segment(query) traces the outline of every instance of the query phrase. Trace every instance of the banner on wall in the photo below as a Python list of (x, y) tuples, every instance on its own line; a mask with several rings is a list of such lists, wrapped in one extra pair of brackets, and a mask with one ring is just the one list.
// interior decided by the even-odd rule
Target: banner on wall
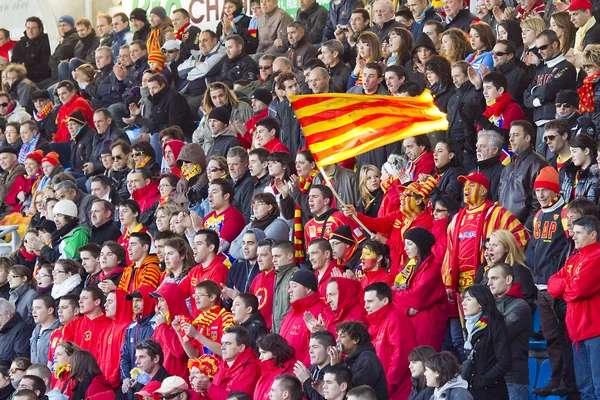
[[(167, 15), (171, 15), (172, 11), (178, 8), (184, 8), (189, 12), (192, 24), (199, 26), (202, 29), (215, 29), (221, 18), (224, 0), (122, 0), (122, 11), (128, 13), (135, 8), (141, 8), (150, 11), (153, 7), (162, 6), (166, 9)], [(279, 0), (278, 5), (287, 12), (294, 18), (299, 7), (299, 0)], [(247, 15), (251, 15), (250, 4), (250, 0), (243, 0), (245, 10)], [(316, 0), (321, 4), (327, 8), (329, 3), (327, 0)]]

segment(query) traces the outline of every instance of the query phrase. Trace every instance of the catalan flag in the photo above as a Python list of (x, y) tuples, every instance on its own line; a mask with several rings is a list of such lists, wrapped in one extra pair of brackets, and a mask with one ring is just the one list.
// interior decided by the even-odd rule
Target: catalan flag
[(291, 98), (291, 103), (300, 124), (308, 146), (318, 164), (322, 166), (336, 163), (366, 152), (403, 139), (448, 128), (447, 117), (433, 104), (433, 96), (427, 90), (417, 97), (399, 97), (374, 95), (341, 94), (335, 93), (327, 94), (295, 96)]

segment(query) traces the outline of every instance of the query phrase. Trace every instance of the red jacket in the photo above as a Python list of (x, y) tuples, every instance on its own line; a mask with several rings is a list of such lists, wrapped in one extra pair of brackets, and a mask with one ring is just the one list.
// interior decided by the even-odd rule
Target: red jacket
[(108, 329), (112, 324), (112, 320), (103, 314), (92, 320), (86, 315), (75, 319), (65, 327), (63, 340), (76, 343), (81, 349), (90, 351), (96, 359), (100, 358), (99, 352), (103, 351), (100, 341), (104, 331)]
[(164, 360), (163, 365), (168, 372), (173, 376), (179, 376), (187, 381), (189, 374), (187, 363), (188, 357), (175, 330), (169, 323), (173, 320), (175, 316), (182, 315), (187, 318), (191, 318), (185, 300), (187, 297), (182, 292), (177, 284), (173, 283), (163, 283), (156, 292), (166, 301), (169, 311), (168, 323), (161, 324), (156, 327), (152, 338), (160, 344), (164, 353)]
[(7, 194), (4, 203), (8, 206), (12, 206), (7, 209), (13, 212), (21, 212), (21, 204), (17, 197), (18, 193), (23, 192), (27, 192), (28, 183), (25, 175), (21, 175), (16, 177), (13, 184), (9, 190)]
[(435, 165), (433, 156), (433, 152), (431, 150), (421, 154), (415, 161), (409, 161), (404, 171), (410, 176), (412, 181), (416, 182), (421, 174), (427, 174), (431, 175), (435, 170)]
[(435, 257), (435, 262), (439, 264), (440, 268), (443, 263), (445, 255), (447, 248), (447, 230), (449, 222), (448, 218), (445, 218), (437, 220), (433, 220), (433, 227), (430, 232), (435, 236), (436, 242), (432, 248), (432, 252)]
[(385, 192), (382, 199), (381, 205), (378, 212), (378, 217), (384, 217), (399, 210), (400, 204), (400, 188), (399, 190), (400, 182), (398, 179), (395, 179), (391, 185), (386, 190), (384, 189)]
[(282, 374), (294, 374), (294, 365), (296, 360), (292, 358), (284, 362), (282, 367), (277, 366), (275, 363), (275, 359), (271, 359), (266, 361), (261, 361), (259, 364), (261, 372), (261, 376), (256, 385), (254, 393), (253, 400), (269, 400), (269, 391), (276, 377)]
[(82, 97), (76, 94), (75, 94), (71, 101), (61, 106), (58, 113), (56, 121), (58, 128), (56, 133), (53, 138), (52, 142), (70, 142), (71, 140), (70, 134), (66, 125), (66, 121), (67, 117), (77, 110), (81, 111), (90, 127), (95, 130), (96, 129), (93, 120), (93, 110), (88, 102)]
[(261, 374), (259, 361), (252, 348), (250, 347), (239, 353), (231, 366), (223, 360), (220, 361), (217, 372), (210, 387), (206, 396), (199, 397), (204, 400), (225, 400), (230, 392), (240, 391), (252, 397)]
[(280, 334), (294, 348), (297, 359), (306, 365), (310, 365), (309, 348), (310, 333), (304, 321), (304, 313), (307, 311), (311, 312), (316, 318), (323, 313), (326, 306), (320, 297), (320, 293), (316, 292), (309, 296), (295, 301), (291, 305), (292, 309), (284, 318), (281, 325)]
[(103, 374), (98, 376), (94, 377), (91, 382), (85, 393), (85, 399), (101, 399), (111, 400), (106, 396), (110, 396), (114, 393), (108, 381)]
[(238, 237), (246, 225), (245, 219), (242, 213), (233, 206), (230, 206), (219, 214), (214, 211), (206, 215), (203, 221), (203, 228), (212, 229), (218, 233), (222, 245), (224, 241), (230, 244)]
[(387, 304), (377, 311), (366, 316), (370, 324), (369, 332), (372, 336), (372, 342), (375, 348), (377, 354), (383, 365), (386, 375), (388, 386), (389, 400), (406, 400), (411, 392), (411, 376), (409, 367), (408, 355), (416, 345), (414, 331), (411, 323), (408, 317), (403, 313), (395, 308), (391, 304)]
[(363, 271), (364, 277), (359, 281), (363, 289), (373, 283), (380, 282), (386, 282), (389, 286), (393, 286), (394, 278), (388, 272), (383, 269), (380, 269), (374, 272), (370, 271)]
[(555, 298), (562, 298), (567, 302), (566, 325), (570, 338), (576, 342), (599, 336), (600, 332), (600, 287), (600, 249), (600, 243), (594, 243), (579, 249), (579, 252), (568, 258), (563, 267), (548, 280), (548, 293)]
[(0, 57), (4, 58), (7, 62), (10, 62), (9, 52), (13, 49), (15, 44), (16, 44), (16, 41), (12, 40), (9, 39), (4, 45), (0, 46)]
[(318, 271), (314, 271), (318, 281), (318, 290), (322, 300), (326, 302), (326, 293), (328, 284), (331, 279), (331, 275), (334, 269), (337, 269), (341, 273), (343, 273), (343, 268), (338, 267), (336, 260), (332, 260), (325, 270), (321, 275)]
[(268, 117), (268, 108), (266, 108), (260, 112), (256, 115), (252, 116), (245, 124), (246, 132), (243, 136), (237, 133), (238, 140), (243, 147), (248, 150), (252, 148), (253, 142), (253, 135), (256, 129), (256, 123), (262, 119)]
[(99, 365), (103, 373), (108, 379), (110, 386), (114, 388), (121, 386), (120, 369), (120, 357), (126, 329), (133, 321), (132, 303), (126, 300), (127, 293), (121, 289), (116, 289), (115, 292), (117, 298), (116, 305), (116, 314), (114, 319), (112, 319), (112, 324), (104, 332), (100, 338), (99, 343), (101, 350), (97, 359)]
[(336, 282), (338, 286), (338, 302), (336, 311), (334, 312), (329, 304), (325, 309), (323, 315), (324, 321), (327, 326), (328, 331), (337, 337), (337, 332), (336, 327), (343, 322), (350, 321), (355, 321), (362, 322), (365, 326), (369, 326), (366, 311), (364, 307), (364, 293), (359, 281), (352, 279), (341, 277), (337, 277), (330, 280)]
[[(328, 240), (333, 232), (342, 225), (349, 225), (352, 230), (355, 241), (358, 242), (362, 241), (364, 237), (360, 229), (356, 229), (357, 225), (355, 221), (351, 220), (338, 210), (332, 208), (322, 214), (311, 219), (305, 224), (304, 229), (305, 246), (308, 250), (308, 246), (311, 241), (318, 238), (322, 238)], [(324, 233), (321, 232), (325, 229)]]
[(290, 153), (290, 152), (289, 148), (282, 143), (278, 138), (273, 138), (271, 141), (267, 142), (264, 146), (265, 149), (269, 151), (269, 153), (278, 152), (285, 152)]
[[(191, 269), (188, 274), (179, 284), (179, 286), (185, 298), (191, 297), (194, 293), (195, 287), (197, 283), (207, 280), (211, 280), (220, 285), (225, 285), (229, 269), (221, 262), (219, 257), (215, 257), (211, 263), (205, 268), (200, 264)], [(195, 305), (195, 301), (191, 300), (193, 318), (198, 316), (199, 312)]]
[(159, 183), (158, 179), (149, 183), (149, 184), (141, 188), (133, 190), (132, 197), (139, 205), (142, 213), (152, 206), (153, 206), (160, 196), (160, 192), (158, 188)]
[(447, 311), (448, 305), (446, 293), (441, 274), (441, 266), (436, 260), (434, 255), (430, 255), (419, 265), (409, 282), (407, 290), (394, 290), (394, 306), (408, 317), (408, 309), (412, 308), (420, 311), (414, 316), (409, 316), (414, 329), (417, 346), (430, 345), (437, 351), (441, 351), (448, 315)]
[(276, 271), (273, 270), (267, 273), (262, 271), (255, 277), (250, 287), (249, 291), (257, 297), (259, 302), (259, 309), (265, 320), (268, 329), (270, 330), (272, 327), (273, 303), (274, 289), (276, 275)]
[(398, 273), (399, 266), (405, 263), (406, 254), (404, 250), (404, 234), (410, 229), (416, 227), (422, 227), (430, 230), (433, 226), (433, 217), (425, 210), (419, 214), (415, 220), (410, 221), (400, 210), (381, 218), (372, 218), (359, 213), (358, 218), (367, 228), (373, 232), (380, 233), (388, 238), (386, 243), (390, 248), (390, 254), (391, 260), (390, 273), (393, 280)]
[[(526, 118), (525, 114), (523, 110), (515, 101), (511, 101), (511, 102), (507, 104), (503, 111), (501, 116), (495, 121), (491, 121), (494, 125), (500, 127), (498, 128), (509, 130), (512, 122), (518, 120), (523, 120)], [(479, 124), (477, 130), (479, 131), (483, 129)]]

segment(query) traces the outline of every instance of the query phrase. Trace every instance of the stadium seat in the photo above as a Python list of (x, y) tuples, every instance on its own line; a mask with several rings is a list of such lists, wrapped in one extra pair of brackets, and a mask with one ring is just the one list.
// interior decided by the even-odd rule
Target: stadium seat
[[(550, 380), (551, 376), (551, 367), (548, 359), (545, 359), (540, 366), (538, 375), (534, 388), (542, 388), (546, 386)], [(566, 396), (548, 396), (544, 397), (538, 396), (533, 397), (538, 399), (536, 400), (566, 400)], [(531, 366), (531, 359), (529, 359), (529, 366)], [(530, 374), (531, 377), (531, 371)], [(531, 394), (530, 397), (531, 400)]]
[(536, 400), (536, 395), (534, 395), (531, 391), (533, 387), (534, 389), (538, 376), (538, 372), (539, 364), (537, 359), (535, 358), (529, 358), (528, 360), (529, 382), (529, 400)]
[(542, 351), (546, 350), (546, 341), (541, 338), (541, 321), (540, 316), (539, 309), (536, 304), (536, 310), (533, 316), (533, 334), (531, 338), (530, 336), (529, 342), (529, 346), (530, 350)]

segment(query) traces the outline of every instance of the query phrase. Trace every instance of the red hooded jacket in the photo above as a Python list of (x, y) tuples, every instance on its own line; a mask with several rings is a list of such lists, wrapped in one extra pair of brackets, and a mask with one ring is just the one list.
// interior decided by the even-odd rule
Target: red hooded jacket
[(322, 313), (326, 307), (325, 303), (321, 300), (319, 292), (316, 292), (306, 297), (295, 301), (291, 305), (292, 309), (284, 318), (281, 325), (280, 334), (294, 348), (297, 359), (306, 365), (310, 365), (309, 348), (310, 332), (306, 326), (303, 315), (306, 311), (310, 312), (317, 318)]
[(328, 284), (331, 279), (331, 275), (334, 269), (336, 269), (343, 274), (343, 269), (338, 266), (336, 260), (332, 259), (329, 265), (321, 275), (318, 271), (314, 271), (318, 281), (318, 290), (322, 300), (326, 302), (326, 293)]
[(100, 339), (104, 333), (112, 324), (112, 320), (103, 314), (92, 320), (85, 315), (70, 322), (65, 328), (63, 340), (76, 343), (81, 349), (90, 351), (97, 360), (101, 357), (99, 353), (104, 350), (100, 343)]
[(224, 360), (220, 361), (216, 374), (206, 396), (199, 396), (204, 400), (225, 400), (230, 392), (241, 391), (251, 397), (253, 396), (256, 385), (261, 375), (259, 360), (250, 346), (238, 354), (231, 366)]
[[(195, 287), (197, 283), (207, 280), (212, 280), (221, 286), (226, 284), (227, 277), (229, 270), (222, 262), (220, 257), (216, 256), (213, 260), (205, 269), (201, 263), (191, 269), (188, 274), (179, 284), (179, 286), (186, 299), (194, 294)], [(199, 314), (199, 310), (196, 308), (195, 301), (191, 301), (192, 309), (192, 313), (195, 319)]]
[(328, 331), (337, 337), (337, 332), (336, 327), (343, 322), (350, 321), (355, 321), (362, 322), (365, 326), (369, 327), (366, 311), (364, 307), (364, 293), (359, 281), (343, 277), (336, 277), (329, 280), (337, 282), (338, 288), (338, 303), (335, 313), (330, 306), (326, 307), (324, 311), (323, 316)]
[(253, 143), (253, 134), (256, 129), (256, 123), (264, 118), (268, 117), (268, 108), (265, 109), (250, 118), (245, 124), (246, 132), (243, 136), (237, 133), (238, 140), (243, 147), (248, 150), (252, 148)]
[(132, 322), (133, 317), (132, 304), (125, 299), (127, 293), (121, 289), (115, 289), (116, 299), (116, 313), (111, 325), (104, 332), (100, 338), (99, 345), (101, 349), (97, 361), (103, 373), (107, 378), (112, 388), (120, 387), (121, 383), (120, 372), (120, 354), (124, 339), (126, 329)]
[(153, 297), (162, 297), (167, 304), (168, 310), (168, 323), (161, 324), (156, 327), (152, 338), (160, 344), (163, 349), (164, 355), (164, 360), (163, 365), (167, 371), (174, 376), (179, 376), (187, 381), (189, 374), (187, 363), (188, 357), (175, 330), (170, 324), (176, 316), (184, 316), (191, 319), (185, 300), (189, 296), (185, 296), (177, 284), (173, 283), (163, 283), (157, 291), (152, 293)]
[(56, 133), (53, 138), (52, 142), (70, 142), (71, 140), (70, 134), (66, 124), (66, 120), (74, 111), (79, 110), (81, 111), (90, 127), (95, 130), (96, 128), (93, 121), (93, 116), (94, 112), (89, 103), (82, 97), (76, 94), (75, 94), (71, 100), (67, 104), (61, 105), (60, 109), (59, 109), (56, 121), (58, 128)]
[(257, 297), (259, 302), (259, 310), (265, 320), (268, 329), (271, 330), (272, 326), (273, 304), (274, 288), (276, 275), (276, 271), (274, 269), (267, 273), (261, 271), (254, 279), (250, 287), (249, 291)]
[(368, 320), (370, 324), (369, 332), (372, 336), (372, 342), (375, 348), (377, 354), (383, 365), (386, 375), (388, 386), (389, 400), (406, 400), (410, 394), (412, 385), (408, 357), (409, 353), (416, 347), (414, 331), (411, 323), (409, 319), (405, 314), (394, 308), (392, 304), (387, 304), (374, 313), (367, 315)]
[[(166, 146), (170, 146), (169, 147), (173, 153), (175, 161), (176, 160), (177, 160), (181, 151), (185, 144), (183, 141), (177, 140), (170, 140), (172, 141), (166, 142), (163, 146), (163, 154), (166, 147)], [(179, 178), (183, 177), (182, 176), (181, 171), (176, 162), (174, 166), (174, 167), (171, 168), (171, 172), (177, 176)]]
[(376, 271), (363, 271), (364, 277), (359, 281), (363, 289), (373, 283), (380, 282), (386, 282), (389, 286), (393, 286), (394, 277), (392, 277), (385, 269), (381, 268)]
[(142, 213), (150, 207), (157, 201), (160, 196), (160, 192), (158, 188), (159, 182), (158, 180), (154, 180), (147, 185), (141, 188), (134, 190), (132, 194), (132, 198), (137, 201), (140, 207)]
[(14, 46), (17, 42), (9, 39), (4, 45), (0, 46), (0, 57), (4, 58), (8, 63), (10, 60), (9, 53), (14, 47)]
[(448, 304), (445, 288), (442, 279), (440, 265), (433, 254), (427, 257), (416, 269), (410, 281), (406, 290), (394, 290), (394, 306), (404, 314), (408, 316), (408, 309), (412, 308), (419, 311), (416, 315), (408, 317), (413, 325), (417, 346), (430, 345), (437, 351), (441, 351), (448, 314), (447, 310)]
[(293, 358), (284, 362), (282, 367), (277, 366), (274, 359), (259, 362), (259, 365), (261, 372), (260, 378), (256, 384), (254, 393), (253, 400), (269, 400), (269, 391), (276, 377), (282, 374), (294, 374), (294, 365), (296, 360)]
[(290, 153), (290, 152), (289, 148), (282, 143), (278, 138), (274, 138), (268, 142), (264, 145), (264, 148), (270, 152), (268, 153), (279, 152), (283, 152)]

